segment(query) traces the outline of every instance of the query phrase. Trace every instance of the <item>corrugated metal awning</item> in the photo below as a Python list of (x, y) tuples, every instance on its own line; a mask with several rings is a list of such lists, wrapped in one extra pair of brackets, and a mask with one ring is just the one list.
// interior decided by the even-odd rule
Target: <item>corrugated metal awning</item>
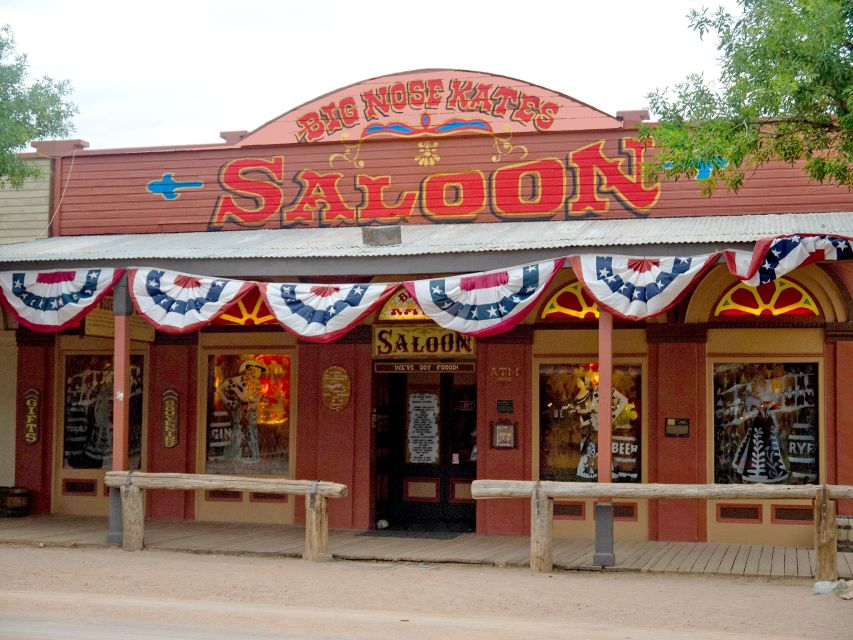
[(484, 270), (566, 255), (602, 253), (653, 257), (702, 253), (732, 248), (748, 248), (760, 238), (801, 233), (853, 236), (853, 212), (740, 215), (663, 218), (417, 225), (402, 225), (400, 244), (381, 246), (364, 244), (361, 227), (311, 228), (214, 232), (65, 236), (0, 246), (0, 270), (61, 268), (71, 266), (155, 266), (192, 273), (224, 276), (409, 274)]

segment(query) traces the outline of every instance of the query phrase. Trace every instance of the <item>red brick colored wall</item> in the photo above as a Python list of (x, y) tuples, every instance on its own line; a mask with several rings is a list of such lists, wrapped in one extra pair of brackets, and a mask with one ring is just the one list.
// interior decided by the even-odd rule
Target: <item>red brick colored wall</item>
[[(54, 399), (53, 394), (54, 347), (50, 346), (26, 346), (20, 345), (18, 351), (17, 380), (17, 413), (19, 417), (15, 430), (15, 484), (33, 491), (31, 510), (34, 514), (50, 514), (52, 486), (53, 412)], [(27, 445), (23, 438), (23, 422), (20, 417), (26, 415), (23, 405), (24, 391), (35, 387), (40, 393), (40, 401), (39, 440), (33, 445)]]
[[(477, 477), (481, 479), (501, 479), (526, 480), (531, 478), (532, 440), (529, 400), (532, 392), (529, 364), (532, 356), (531, 344), (490, 343), (484, 340), (478, 346), (477, 378), (478, 382), (478, 432), (477, 436), (478, 448)], [(530, 513), (530, 500), (499, 499), (477, 501), (477, 532), (486, 535), (525, 535), (529, 533)], [(517, 449), (492, 449), (490, 423), (499, 418), (510, 417), (510, 414), (498, 414), (496, 408), (497, 400), (512, 400), (514, 411), (510, 419), (518, 421), (517, 438)]]
[[(649, 482), (670, 483), (704, 483), (708, 481), (706, 468), (705, 381), (705, 343), (654, 343), (649, 345), (649, 366), (650, 392), (654, 397), (650, 403), (649, 428)], [(704, 500), (659, 500), (650, 505), (650, 539), (690, 541), (697, 541), (706, 539), (706, 520)], [(668, 417), (688, 418), (690, 422), (690, 435), (685, 438), (668, 438), (664, 436), (664, 420)]]
[[(149, 384), (147, 423), (147, 470), (153, 472), (195, 473), (197, 411), (196, 402), (197, 346), (188, 344), (153, 344), (150, 349), (148, 378)], [(151, 519), (194, 519), (194, 491), (148, 490), (147, 495), (146, 516)], [(179, 424), (178, 443), (174, 448), (163, 447), (162, 416), (162, 393), (168, 389), (177, 390), (179, 397)]]
[[(372, 521), (373, 508), (371, 455), (372, 449), (371, 411), (372, 397), (371, 347), (369, 343), (337, 343), (325, 345), (300, 344), (298, 348), (299, 378), (297, 397), (296, 479), (318, 480), (344, 483), (350, 491), (347, 498), (328, 500), (329, 524), (331, 528), (368, 529)], [(320, 382), (324, 369), (336, 365), (346, 369), (351, 379), (351, 395), (349, 404), (341, 411), (331, 411), (322, 402)], [(298, 522), (304, 522), (304, 499), (297, 499), (295, 517)]]

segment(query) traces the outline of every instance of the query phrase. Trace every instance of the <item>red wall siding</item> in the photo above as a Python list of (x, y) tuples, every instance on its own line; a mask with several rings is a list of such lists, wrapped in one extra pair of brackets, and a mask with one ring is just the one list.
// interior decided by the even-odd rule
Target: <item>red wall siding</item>
[[(370, 344), (337, 343), (326, 345), (300, 344), (298, 350), (299, 374), (296, 466), (296, 478), (337, 482), (347, 485), (349, 493), (346, 498), (328, 500), (329, 527), (369, 529), (373, 510), (371, 458), (372, 447), (371, 417), (372, 389)], [(338, 412), (328, 410), (322, 402), (320, 380), (324, 369), (334, 365), (341, 366), (349, 372), (351, 381), (351, 398), (346, 408)], [(304, 500), (299, 499), (296, 508), (297, 522), (304, 522)]]
[[(231, 160), (257, 158), (273, 167), (248, 173), (265, 190), (273, 213), (241, 225), (233, 221), (223, 224), (225, 230), (238, 230), (250, 226), (277, 227), (305, 223), (283, 213), (302, 199), (308, 181), (298, 176), (303, 170), (331, 177), (335, 186), (324, 186), (340, 195), (341, 203), (329, 203), (324, 226), (370, 222), (353, 220), (354, 210), (364, 200), (364, 190), (356, 187), (356, 175), (391, 178), (382, 196), (386, 205), (404, 201), (404, 192), (418, 193), (424, 179), (430, 175), (477, 171), (483, 174), (470, 174), (485, 201), (481, 211), (453, 220), (464, 222), (496, 222), (501, 208), (496, 199), (507, 190), (491, 185), (491, 175), (500, 168), (542, 160), (559, 169), (549, 181), (549, 190), (564, 194), (547, 213), (519, 213), (519, 207), (509, 207), (506, 219), (631, 218), (635, 215), (605, 190), (599, 194), (607, 210), (590, 213), (568, 204), (583, 195), (582, 202), (589, 202), (589, 194), (579, 194), (581, 183), (592, 185), (592, 164), (583, 177), (569, 158), (572, 152), (604, 140), (603, 157), (614, 168), (619, 160), (622, 173), (635, 177), (626, 156), (620, 156), (617, 140), (631, 137), (632, 130), (614, 132), (519, 134), (511, 139), (516, 151), (502, 154), (495, 162), (495, 138), (489, 134), (441, 138), (436, 149), (441, 159), (435, 166), (420, 166), (413, 157), (413, 140), (371, 140), (358, 145), (358, 159), (363, 165), (345, 160), (355, 152), (338, 143), (241, 148), (136, 152), (79, 152), (74, 163), (62, 163), (63, 200), (54, 226), (57, 235), (192, 231), (207, 230), (220, 196), (234, 195), (236, 205), (247, 210), (258, 207), (256, 199), (241, 197), (222, 188), (222, 170)], [(779, 163), (765, 166), (750, 175), (736, 196), (720, 190), (712, 199), (702, 196), (695, 181), (666, 182), (648, 212), (653, 217), (736, 214), (765, 212), (843, 211), (850, 208), (848, 190), (808, 182), (800, 169)], [(168, 201), (162, 195), (146, 191), (147, 184), (161, 179), (164, 173), (173, 173), (175, 181), (203, 181), (203, 188), (181, 191), (179, 197)], [(406, 213), (408, 223), (431, 222), (426, 210), (437, 212), (440, 203), (418, 199)], [(639, 191), (635, 181), (619, 179), (625, 194)], [(387, 213), (386, 223), (397, 219)], [(316, 211), (324, 207), (309, 203)], [(257, 186), (246, 186), (257, 194)]]
[[(834, 396), (835, 430), (835, 459), (828, 461), (831, 469), (834, 461), (835, 483), (847, 485), (853, 485), (853, 395), (843, 392), (853, 370), (853, 341), (843, 341), (835, 343), (836, 347), (835, 363), (834, 370), (827, 367), (826, 376), (831, 385), (836, 385)], [(853, 515), (853, 500), (839, 501), (838, 510), (840, 514)]]
[[(149, 386), (147, 458), (147, 470), (154, 472), (195, 473), (196, 435), (196, 405), (197, 349), (194, 345), (178, 344), (153, 344), (150, 349), (149, 366)], [(149, 519), (192, 519), (194, 514), (194, 491), (153, 490), (147, 492), (146, 514)], [(175, 389), (179, 395), (179, 433), (177, 446), (170, 448), (163, 447), (162, 416), (162, 393), (168, 389)]]
[[(478, 432), (477, 436), (478, 448), (477, 477), (481, 479), (502, 479), (523, 480), (531, 478), (532, 441), (529, 400), (532, 389), (530, 377), (531, 346), (527, 344), (508, 344), (483, 341), (478, 346)], [(477, 532), (486, 535), (524, 535), (529, 533), (530, 511), (530, 500), (499, 499), (477, 501)], [(497, 414), (496, 405), (498, 399), (513, 401), (514, 412), (510, 418), (518, 423), (518, 447), (514, 449), (492, 449), (490, 423), (509, 414)], [(500, 367), (518, 369), (519, 376), (502, 379), (497, 370)]]
[[(17, 370), (17, 414), (18, 418), (15, 430), (15, 484), (33, 491), (31, 510), (34, 514), (50, 514), (52, 488), (53, 406), (53, 364), (54, 348), (46, 346), (19, 346)], [(26, 415), (25, 409), (22, 405), (24, 391), (35, 387), (40, 393), (39, 441), (33, 445), (27, 445), (23, 438), (23, 422), (20, 417)]]
[[(705, 343), (662, 343), (650, 345), (649, 354), (650, 395), (655, 394), (649, 417), (650, 481), (664, 483), (707, 483), (706, 461), (705, 390)], [(704, 500), (659, 500), (650, 513), (650, 539), (697, 541), (706, 539), (706, 521)], [(668, 438), (664, 436), (664, 420), (668, 417), (688, 418), (690, 422), (690, 436), (685, 438)]]

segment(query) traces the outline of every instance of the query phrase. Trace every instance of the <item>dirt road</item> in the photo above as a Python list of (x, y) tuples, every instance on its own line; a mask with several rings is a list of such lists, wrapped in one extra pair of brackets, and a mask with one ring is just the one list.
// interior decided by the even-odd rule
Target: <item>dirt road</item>
[(68, 549), (0, 546), (0, 639), (127, 639), (338, 639), (499, 640), (577, 638), (589, 639), (678, 640), (689, 638), (713, 640), (758, 640), (797, 638), (850, 639), (853, 626), (853, 603), (832, 595), (812, 596), (810, 581), (573, 572), (538, 574), (522, 569), (476, 566), (338, 562), (317, 565), (299, 560), (144, 551), (130, 554), (117, 549)]

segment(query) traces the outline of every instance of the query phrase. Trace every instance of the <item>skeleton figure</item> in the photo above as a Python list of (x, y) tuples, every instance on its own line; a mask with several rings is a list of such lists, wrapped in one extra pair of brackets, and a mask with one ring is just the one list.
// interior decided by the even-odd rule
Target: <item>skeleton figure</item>
[(266, 367), (257, 360), (251, 359), (241, 363), (238, 375), (227, 379), (219, 386), (217, 392), (222, 402), (231, 411), (230, 441), (225, 457), (250, 463), (259, 462), (260, 454), (257, 430), (258, 406), (261, 396), (261, 385), (259, 380)]
[(743, 482), (774, 483), (786, 481), (790, 475), (783, 458), (778, 428), (768, 410), (779, 406), (763, 399), (759, 404), (758, 412), (750, 422), (735, 454), (732, 464), (736, 472), (740, 475)]

